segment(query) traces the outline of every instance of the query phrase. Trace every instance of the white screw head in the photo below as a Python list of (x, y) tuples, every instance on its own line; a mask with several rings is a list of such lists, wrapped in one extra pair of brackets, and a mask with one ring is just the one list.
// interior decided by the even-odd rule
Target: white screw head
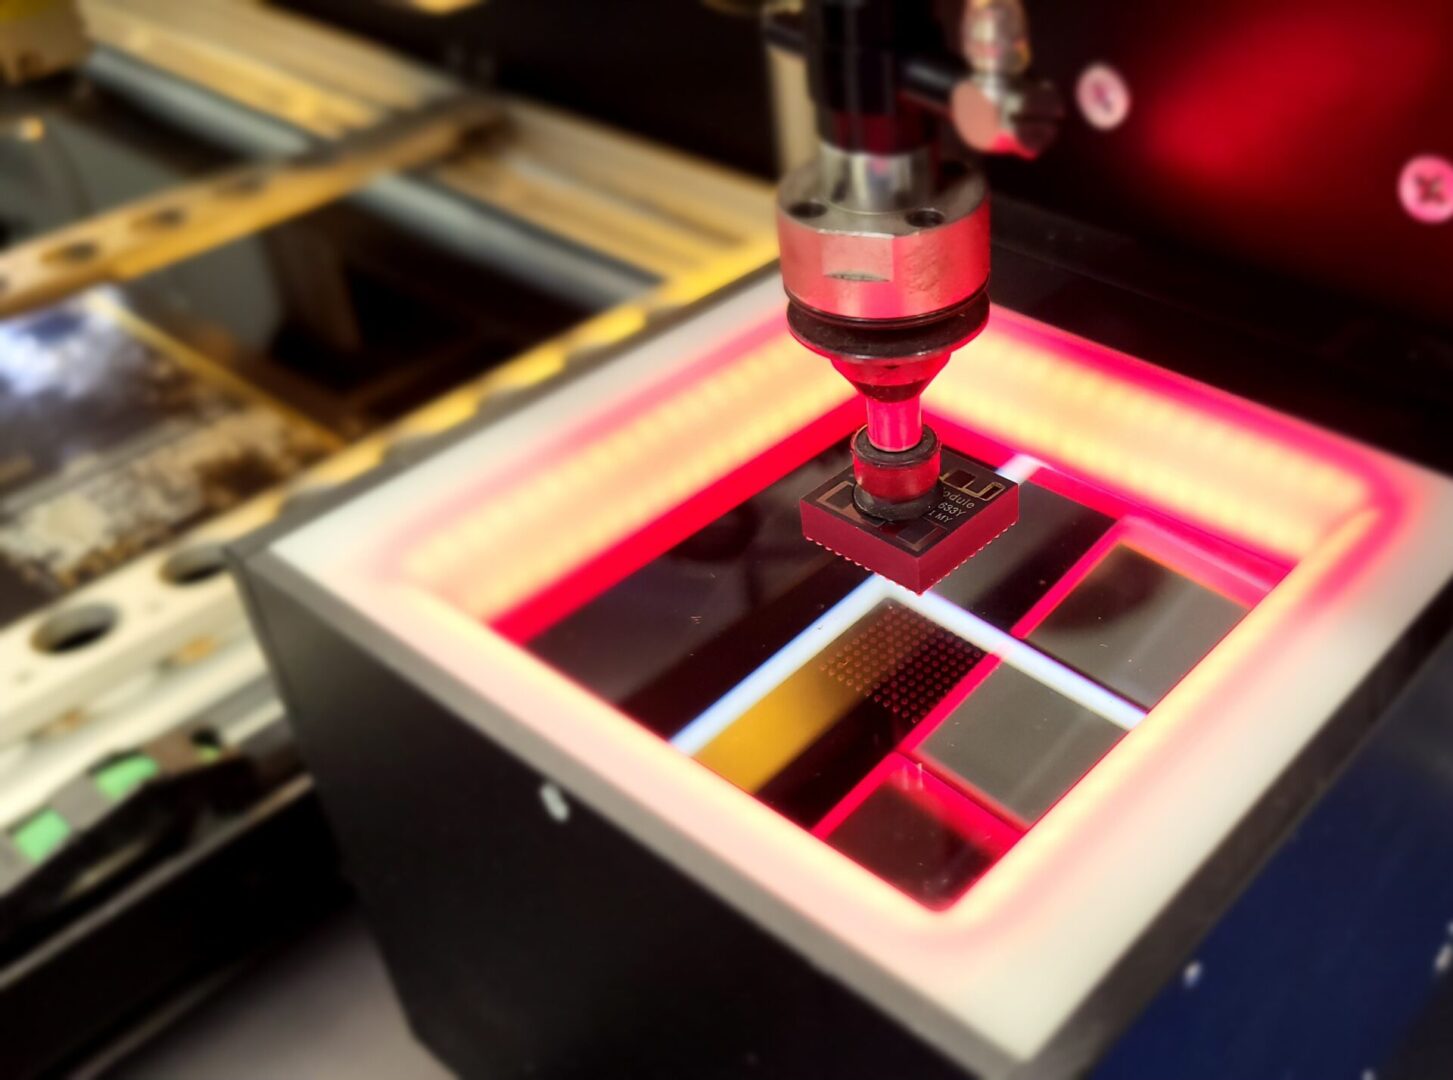
[(1398, 195), (1405, 210), (1415, 221), (1432, 225), (1440, 224), (1453, 220), (1453, 161), (1439, 155), (1425, 154), (1410, 159), (1401, 171), (1398, 183)]
[(1129, 115), (1132, 101), (1129, 87), (1122, 75), (1108, 64), (1096, 63), (1086, 68), (1079, 77), (1076, 87), (1076, 98), (1079, 108), (1089, 124), (1099, 130), (1108, 131), (1120, 126)]
[(1200, 961), (1194, 960), (1185, 967), (1182, 974), (1182, 982), (1184, 987), (1189, 990), (1198, 986), (1202, 979), (1204, 972), (1203, 966)]
[(548, 815), (556, 822), (562, 824), (568, 821), (570, 814), (570, 805), (564, 794), (555, 784), (547, 782), (540, 787), (539, 796)]
[(1435, 975), (1441, 976), (1447, 973), (1453, 966), (1453, 944), (1445, 943), (1434, 956), (1433, 969)]

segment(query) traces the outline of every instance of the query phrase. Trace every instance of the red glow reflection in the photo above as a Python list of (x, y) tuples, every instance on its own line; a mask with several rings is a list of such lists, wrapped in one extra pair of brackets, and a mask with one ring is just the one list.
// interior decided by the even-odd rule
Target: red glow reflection
[[(1084, 501), (1143, 519), (1114, 532), (1013, 630), (1023, 636), (1114, 542), (1128, 542), (1242, 603), (1266, 599), (1065, 799), (984, 883), (990, 906), (1040, 871), (1047, 861), (1072, 869), (1092, 826), (1133, 811), (1148, 768), (1163, 761), (1168, 741), (1191, 755), (1218, 725), (1207, 704), (1278, 664), (1306, 611), (1326, 614), (1417, 506), (1383, 458), (1328, 434), (1015, 315), (998, 311), (988, 331), (939, 378), (928, 407), (949, 442), (997, 465), (1014, 452), (1051, 465), (1034, 479)], [(776, 312), (725, 344), (705, 343), (699, 360), (668, 382), (618, 402), (588, 422), (556, 432), (525, 460), (491, 468), (475, 488), (441, 497), (436, 514), (389, 554), (388, 579), (405, 579), (519, 642), (568, 612), (856, 425), (859, 403), (844, 400), (836, 375), (820, 402), (822, 364), (792, 352)], [(529, 496), (564, 459), (600, 462), (593, 479), (617, 501), (583, 501), (567, 529), (552, 508)], [(608, 448), (632, 446), (646, 425), (661, 426), (675, 409), (690, 409), (691, 423), (666, 423), (649, 460), (672, 480), (644, 501), (635, 485), (642, 478)], [(876, 785), (902, 774), (902, 758), (890, 757), (817, 827), (819, 837), (842, 821)], [(703, 386), (751, 367), (769, 391), (703, 400)], [(529, 528), (555, 527), (559, 548), (546, 568), (523, 566)], [(995, 667), (988, 658), (916, 729), (926, 735)], [(681, 788), (708, 805), (724, 780), (682, 758)], [(521, 514), (504, 531), (480, 526), (482, 516), (505, 498), (517, 499)], [(761, 425), (738, 458), (709, 458), (714, 449), (739, 435), (746, 421)], [(514, 649), (508, 655), (540, 687), (557, 678)], [(598, 744), (620, 743), (625, 763), (641, 749), (615, 732)], [(598, 518), (625, 507), (619, 532), (597, 528)], [(768, 406), (795, 401), (813, 405), (796, 419)], [(437, 548), (438, 564), (419, 558), (421, 544)], [(508, 602), (476, 601), (482, 587)], [(585, 699), (569, 698), (568, 709), (592, 711)], [(825, 874), (848, 890), (858, 879)], [(636, 790), (655, 791), (644, 772)], [(1018, 907), (1002, 923), (1013, 928)]]

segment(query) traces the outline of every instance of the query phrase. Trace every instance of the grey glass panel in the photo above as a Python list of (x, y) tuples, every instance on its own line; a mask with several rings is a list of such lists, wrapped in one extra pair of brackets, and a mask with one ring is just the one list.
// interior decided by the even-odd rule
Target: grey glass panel
[(1138, 704), (1150, 708), (1184, 677), (1245, 614), (1245, 608), (1135, 551), (1121, 545), (1112, 550), (1027, 639), (1032, 644)]
[(1019, 487), (1020, 515), (1018, 523), (941, 582), (933, 590), (1001, 629), (1008, 629), (1043, 596), (1047, 588), (1064, 575), (1112, 525), (1114, 519), (1029, 481)]
[(913, 802), (904, 793), (885, 787), (876, 791), (828, 837), (828, 841), (839, 850), (927, 906), (941, 909), (954, 901), (996, 861), (997, 855), (975, 845), (928, 809)]
[(917, 752), (946, 775), (956, 775), (1022, 822), (1033, 823), (1118, 741), (1125, 731), (1023, 673), (1001, 664), (956, 708), (920, 746)]

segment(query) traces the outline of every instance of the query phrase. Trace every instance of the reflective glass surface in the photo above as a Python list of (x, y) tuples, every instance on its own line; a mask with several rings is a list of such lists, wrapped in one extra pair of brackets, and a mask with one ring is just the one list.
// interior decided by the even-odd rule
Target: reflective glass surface
[(667, 552), (642, 552), (640, 567), (535, 636), (525, 647), (653, 730), (686, 754), (932, 909), (949, 905), (1108, 752), (1247, 610), (1190, 575), (1207, 560), (1194, 533), (1157, 523), (1158, 552), (1186, 550), (1185, 560), (1152, 558), (1120, 542), (1134, 510), (1112, 516), (1028, 478), (1021, 487), (1021, 521), (928, 593), (918, 597), (803, 540), (797, 502), (848, 462), (846, 447), (841, 444), (799, 466)]
[(882, 769), (865, 784), (862, 801), (818, 831), (826, 841), (927, 906), (938, 908), (953, 902), (1011, 846), (1021, 833), (945, 784), (920, 765), (892, 754)]
[(1036, 820), (1124, 735), (1124, 729), (1013, 667), (999, 664), (917, 747), (916, 756), (943, 774), (961, 782), (1007, 818), (1028, 824)]
[(1243, 616), (1247, 608), (1148, 556), (1123, 545), (1116, 545), (1028, 636), (1029, 642), (1147, 709), (1161, 699)]

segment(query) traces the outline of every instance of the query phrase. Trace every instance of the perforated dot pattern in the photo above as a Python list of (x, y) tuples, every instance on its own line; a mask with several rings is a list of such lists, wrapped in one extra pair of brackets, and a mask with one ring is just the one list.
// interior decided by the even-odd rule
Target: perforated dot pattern
[(960, 637), (899, 603), (888, 601), (874, 608), (821, 655), (819, 669), (912, 724), (921, 721), (985, 654)]

